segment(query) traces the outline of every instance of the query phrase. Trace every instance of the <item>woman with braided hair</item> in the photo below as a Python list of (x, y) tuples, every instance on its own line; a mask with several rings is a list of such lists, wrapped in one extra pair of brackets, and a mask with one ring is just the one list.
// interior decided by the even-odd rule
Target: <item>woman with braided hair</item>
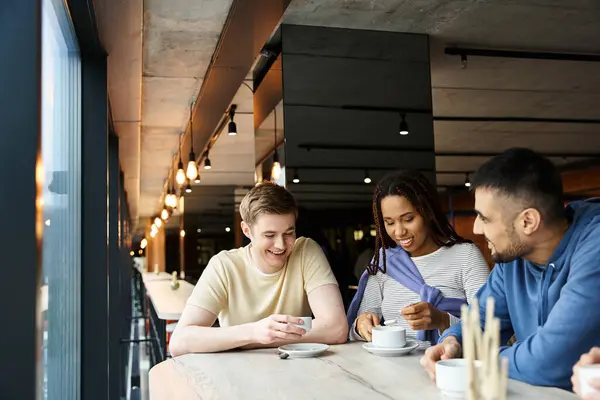
[(371, 341), (372, 328), (388, 320), (395, 320), (407, 330), (407, 336), (435, 344), (441, 333), (459, 319), (461, 306), (469, 301), (477, 291), (487, 280), (489, 269), (480, 251), (474, 244), (458, 235), (449, 222), (441, 207), (436, 190), (422, 174), (416, 171), (402, 171), (387, 175), (378, 183), (373, 198), (373, 213), (376, 230), (375, 255), (360, 280), (358, 290), (348, 310), (348, 321), (350, 328), (349, 339)]

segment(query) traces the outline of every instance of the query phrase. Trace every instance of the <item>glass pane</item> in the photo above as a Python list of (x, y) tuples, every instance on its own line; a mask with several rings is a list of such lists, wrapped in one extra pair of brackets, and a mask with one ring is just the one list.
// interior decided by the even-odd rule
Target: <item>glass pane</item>
[(42, 162), (45, 173), (43, 199), (44, 205), (43, 264), (42, 288), (43, 360), (41, 382), (41, 398), (52, 400), (70, 400), (79, 398), (80, 332), (81, 212), (81, 113), (80, 108), (81, 72), (79, 51), (72, 26), (63, 2), (51, 0), (42, 0)]

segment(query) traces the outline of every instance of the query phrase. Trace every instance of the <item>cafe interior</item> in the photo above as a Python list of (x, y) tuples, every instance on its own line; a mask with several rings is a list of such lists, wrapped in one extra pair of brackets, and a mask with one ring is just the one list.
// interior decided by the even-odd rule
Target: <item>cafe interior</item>
[[(357, 262), (362, 254), (373, 254), (375, 231), (372, 210), (374, 185), (388, 172), (404, 169), (420, 170), (435, 185), (446, 215), (457, 232), (477, 244), (492, 270), (493, 266), (485, 239), (473, 234), (474, 198), (469, 188), (472, 175), (488, 159), (511, 147), (528, 147), (548, 157), (561, 171), (566, 202), (600, 196), (600, 4), (592, 0), (377, 0), (21, 0), (0, 5), (0, 52), (3, 56), (0, 119), (0, 169), (7, 192), (0, 200), (6, 229), (0, 244), (6, 258), (0, 298), (9, 315), (1, 335), (5, 348), (1, 365), (0, 399), (67, 399), (258, 398), (438, 398), (439, 394), (415, 358), (382, 359), (359, 350), (347, 356), (356, 370), (333, 361), (284, 360), (263, 352), (254, 360), (235, 353), (171, 357), (168, 344), (188, 298), (213, 255), (249, 244), (241, 229), (240, 202), (254, 185), (270, 180), (291, 190), (299, 203), (297, 235), (313, 238), (324, 251), (348, 307), (365, 266)], [(571, 393), (514, 386), (515, 398), (575, 398)]]

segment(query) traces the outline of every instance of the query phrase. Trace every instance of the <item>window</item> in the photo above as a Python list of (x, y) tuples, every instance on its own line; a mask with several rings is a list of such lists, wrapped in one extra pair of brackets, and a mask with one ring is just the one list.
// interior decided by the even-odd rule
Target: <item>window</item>
[(81, 272), (81, 73), (80, 56), (75, 34), (64, 2), (55, 0), (42, 0), (42, 162), (44, 173), (43, 198), (44, 216), (42, 289), (42, 327), (43, 331), (41, 389), (43, 399), (56, 400), (79, 399), (80, 347), (81, 308), (80, 304)]

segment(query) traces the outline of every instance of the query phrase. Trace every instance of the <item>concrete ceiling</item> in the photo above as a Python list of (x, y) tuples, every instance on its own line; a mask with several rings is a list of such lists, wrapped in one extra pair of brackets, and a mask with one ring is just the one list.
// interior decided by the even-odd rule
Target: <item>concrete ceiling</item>
[[(600, 119), (600, 63), (469, 57), (467, 68), (461, 68), (460, 57), (444, 55), (444, 46), (454, 46), (541, 51), (600, 52), (600, 3), (594, 0), (380, 0), (376, 1), (324, 0), (292, 0), (281, 21), (288, 23), (431, 34), (431, 66), (434, 116), (449, 116), (572, 118)], [(149, 216), (157, 211), (162, 190), (178, 146), (180, 134), (187, 126), (190, 103), (197, 95), (229, 11), (231, 0), (200, 0), (146, 1), (98, 0), (99, 24), (109, 55), (109, 88), (116, 130), (121, 139), (121, 160), (132, 215)], [(600, 153), (600, 125), (541, 123), (435, 121), (436, 152), (497, 152), (512, 146), (524, 146), (548, 153)], [(253, 141), (252, 92), (242, 85), (231, 104), (238, 104), (237, 122), (239, 135), (235, 137), (221, 136), (211, 151), (212, 171), (202, 171), (201, 186), (253, 184), (255, 159), (261, 159), (271, 145), (272, 132), (265, 131)], [(438, 157), (436, 161), (438, 170), (475, 170), (487, 157)], [(461, 185), (465, 175), (439, 174), (438, 183), (445, 185)], [(554, 159), (560, 166), (579, 159), (558, 157)]]

